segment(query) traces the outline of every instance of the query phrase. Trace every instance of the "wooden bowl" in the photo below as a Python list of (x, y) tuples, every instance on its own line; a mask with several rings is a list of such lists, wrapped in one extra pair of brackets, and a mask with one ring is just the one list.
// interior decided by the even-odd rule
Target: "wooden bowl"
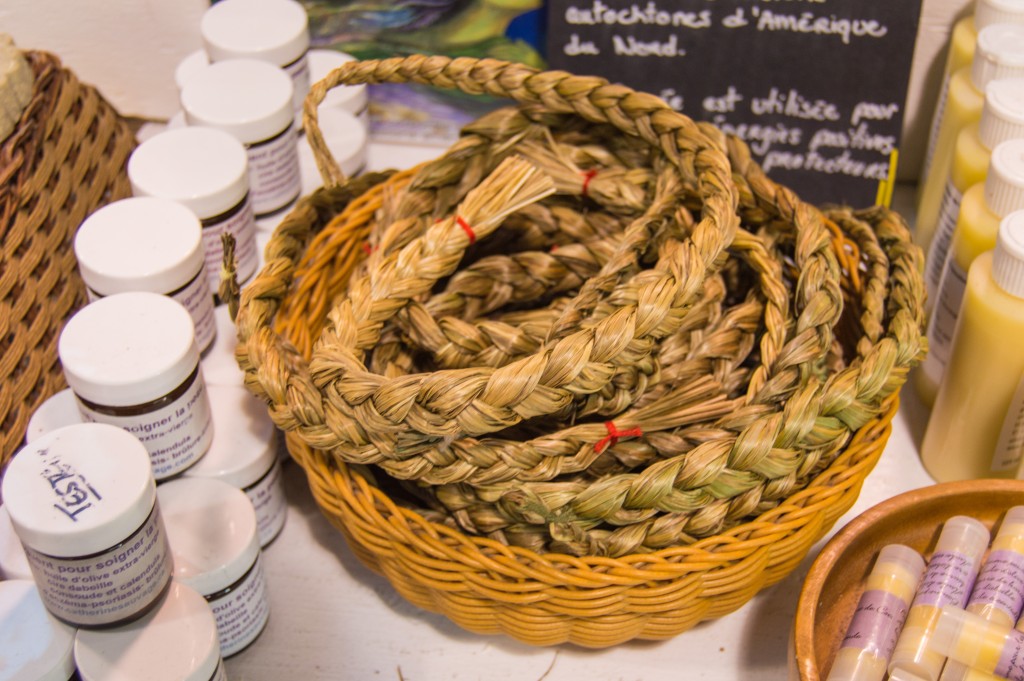
[(928, 558), (944, 522), (953, 515), (974, 516), (991, 530), (1009, 507), (1024, 504), (1024, 480), (971, 480), (939, 484), (907, 492), (887, 500), (869, 509), (849, 523), (828, 542), (814, 562), (806, 578), (799, 598), (790, 653), (790, 676), (793, 681), (819, 681), (826, 678), (836, 652), (851, 620), (866, 578), (879, 551), (887, 544), (901, 543), (918, 550)]

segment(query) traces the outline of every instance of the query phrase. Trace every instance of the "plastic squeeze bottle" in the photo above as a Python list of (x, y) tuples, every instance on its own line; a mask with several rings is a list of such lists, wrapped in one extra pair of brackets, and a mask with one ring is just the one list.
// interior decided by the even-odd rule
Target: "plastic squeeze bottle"
[(996, 24), (987, 27), (979, 33), (976, 51), (970, 67), (961, 68), (952, 75), (943, 107), (931, 163), (927, 174), (923, 176), (918, 204), (915, 237), (921, 247), (927, 250), (936, 226), (943, 192), (951, 167), (955, 137), (963, 127), (979, 120), (984, 101), (984, 90), (989, 82), (1003, 78), (1024, 76), (1024, 26), (1008, 24)]
[(1001, 219), (1014, 211), (1024, 209), (1024, 140), (1009, 140), (998, 145), (992, 154), (988, 175), (983, 183), (972, 186), (965, 193), (938, 289), (935, 305), (928, 323), (929, 354), (913, 377), (916, 390), (923, 403), (932, 406), (951, 355), (954, 331), (961, 309), (968, 269), (977, 256), (994, 248)]
[(914, 599), (906, 622), (899, 637), (889, 665), (889, 673), (904, 677), (915, 676), (928, 681), (937, 681), (946, 657), (931, 648), (929, 644), (943, 606), (949, 604), (962, 608), (966, 604), (990, 537), (988, 529), (976, 519), (966, 516), (953, 516), (945, 522)]
[(882, 681), (925, 567), (925, 562), (918, 552), (904, 545), (892, 544), (882, 548), (869, 575), (855, 612), (829, 673), (826, 681)]
[(978, 256), (970, 267), (962, 306), (953, 339), (953, 348), (921, 446), (922, 463), (936, 481), (1015, 476), (1024, 444), (1024, 392), (1021, 383), (1024, 368), (1024, 277), (1024, 211), (1017, 211), (1006, 217), (1000, 225), (995, 250)]
[(994, 80), (986, 87), (984, 104), (979, 122), (967, 126), (957, 135), (950, 173), (943, 196), (937, 226), (928, 250), (925, 273), (928, 295), (928, 311), (932, 308), (941, 278), (964, 192), (972, 186), (985, 181), (993, 149), (1001, 142), (1012, 139), (1024, 138), (1024, 77)]
[(934, 140), (936, 138), (951, 75), (961, 68), (970, 65), (976, 50), (978, 32), (991, 24), (1024, 24), (1024, 0), (975, 0), (973, 14), (959, 20), (955, 23), (951, 32), (936, 111), (933, 115), (925, 162), (922, 172), (922, 177), (927, 174), (932, 156)]
[[(1024, 506), (1015, 506), (1008, 510), (993, 541), (988, 555), (976, 581), (965, 611), (981, 616), (986, 620), (1007, 627), (1013, 626), (1024, 608)], [(939, 679), (945, 681), (963, 681), (969, 677), (969, 667), (955, 660), (948, 660)]]

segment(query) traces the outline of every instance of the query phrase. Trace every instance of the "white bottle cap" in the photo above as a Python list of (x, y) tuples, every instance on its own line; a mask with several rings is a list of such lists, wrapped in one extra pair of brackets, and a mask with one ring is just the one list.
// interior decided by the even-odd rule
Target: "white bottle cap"
[(1024, 138), (1024, 78), (1007, 78), (991, 81), (985, 89), (985, 100), (979, 124), (979, 137), (983, 145), (990, 150), (1002, 142), (1011, 139)]
[(26, 554), (20, 540), (15, 532), (8, 513), (5, 506), (0, 505), (0, 578), (8, 580), (21, 579), (30, 580), (34, 579)]
[(211, 64), (204, 69), (192, 75), (181, 92), (181, 102), (190, 126), (202, 125), (224, 130), (246, 145), (263, 142), (280, 134), (292, 124), (294, 119), (292, 79), (281, 69), (268, 63), (251, 59), (232, 59)]
[(215, 385), (244, 387), (244, 373), (238, 365), (234, 354), (237, 343), (237, 331), (226, 305), (219, 305), (214, 311), (216, 330), (215, 341), (207, 350), (201, 361), (204, 380), (208, 388)]
[(1018, 0), (976, 0), (974, 11), (974, 22), (976, 30), (980, 31), (993, 24), (1024, 23), (1024, 4)]
[(998, 217), (1003, 217), (1014, 211), (1024, 208), (1024, 139), (1012, 139), (1001, 142), (993, 148), (989, 165), (989, 171), (984, 182), (984, 199), (987, 207)]
[[(354, 177), (362, 171), (366, 163), (368, 136), (364, 125), (349, 112), (338, 109), (331, 109), (320, 107), (318, 114), (318, 122), (326, 144), (346, 177)], [(314, 154), (307, 135), (302, 137), (298, 144), (298, 153), (303, 195), (308, 195), (324, 184), (317, 168)]]
[(233, 585), (252, 568), (260, 552), (255, 511), (248, 497), (239, 489), (219, 480), (203, 478), (183, 477), (161, 484), (157, 491), (159, 505), (174, 559), (174, 578), (192, 588), (205, 597), (215, 594)]
[(108, 407), (141, 405), (166, 395), (183, 384), (198, 365), (199, 353), (194, 338), (194, 327), (190, 314), (181, 304), (165, 296), (145, 292), (116, 294), (91, 303), (75, 314), (65, 325), (58, 342), (58, 352), (68, 384), (80, 398)]
[(161, 294), (169, 294), (183, 287), (199, 274), (203, 267), (205, 259), (201, 224), (193, 212), (179, 202), (157, 197), (135, 197), (113, 202), (92, 213), (80, 226), (74, 240), (74, 248), (82, 278), (87, 286), (101, 296), (134, 291), (145, 291)]
[(130, 156), (127, 168), (133, 192), (137, 196), (156, 196), (174, 200), (188, 207), (201, 220), (217, 216), (230, 210), (240, 203), (249, 191), (248, 158), (244, 145), (229, 133), (216, 129), (186, 126), (167, 130), (140, 144)]
[(996, 284), (1009, 295), (1020, 298), (1024, 298), (1024, 209), (1012, 213), (1004, 218), (1000, 224), (992, 260), (992, 277)]
[(43, 402), (33, 413), (29, 421), (26, 432), (26, 442), (32, 442), (48, 432), (67, 426), (87, 422), (79, 409), (77, 400), (73, 392), (69, 387), (56, 393)]
[(218, 426), (211, 447), (203, 457), (184, 473), (188, 477), (216, 479), (239, 489), (244, 489), (255, 483), (268, 472), (277, 459), (276, 433), (274, 425), (263, 402), (241, 387), (213, 385), (208, 385), (213, 421)]
[(1024, 25), (1002, 24), (989, 25), (979, 32), (976, 49), (971, 68), (971, 81), (976, 89), (983, 92), (988, 83), (994, 80), (1010, 77), (1024, 76)]
[(0, 651), (3, 651), (0, 672), (4, 679), (30, 681), (67, 681), (75, 671), (74, 650), (75, 629), (53, 617), (45, 608), (34, 583), (27, 580), (0, 581)]
[[(27, 445), (11, 459), (2, 482), (2, 495), (15, 531), (25, 546), (54, 557), (78, 557), (105, 551), (123, 541), (140, 528), (153, 510), (156, 494), (150, 458), (145, 446), (134, 436), (117, 426), (95, 423), (86, 423), (64, 427), (47, 434)], [(73, 516), (63, 509), (47, 477), (59, 463), (64, 474), (73, 474), (75, 482), (92, 493), (91, 506)]]
[(179, 91), (184, 88), (184, 83), (188, 81), (192, 75), (209, 65), (209, 59), (203, 48), (190, 53), (178, 63), (175, 69), (174, 76), (176, 85)]
[(943, 526), (936, 547), (936, 551), (954, 551), (969, 556), (976, 556), (978, 563), (990, 540), (990, 533), (986, 526), (976, 519), (968, 516), (959, 515), (948, 518)]
[(206, 51), (213, 62), (243, 58), (256, 59), (268, 62), (276, 66), (285, 66), (300, 58), (308, 49), (310, 41), (306, 11), (301, 4), (292, 0), (221, 0), (204, 12), (200, 24), (200, 30)]
[[(356, 116), (362, 114), (366, 109), (368, 100), (366, 84), (356, 84), (354, 85), (339, 85), (329, 90), (319, 108), (321, 115), (325, 108), (339, 108)], [(315, 49), (309, 51), (307, 58), (309, 63), (311, 81), (315, 83), (325, 78), (329, 73), (346, 63), (355, 60), (354, 56), (335, 50)]]
[(141, 678), (150, 681), (209, 681), (221, 663), (217, 630), (213, 614), (204, 598), (185, 585), (173, 580), (167, 594), (158, 608), (128, 625), (106, 630), (79, 630), (74, 649), (79, 672), (84, 681), (136, 681)]

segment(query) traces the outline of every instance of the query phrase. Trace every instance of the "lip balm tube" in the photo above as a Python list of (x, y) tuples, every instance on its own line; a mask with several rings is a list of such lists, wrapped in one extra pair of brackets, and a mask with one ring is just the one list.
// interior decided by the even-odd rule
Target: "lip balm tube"
[(0, 505), (0, 579), (9, 580), (32, 580), (33, 576), (28, 560), (20, 540), (15, 532), (8, 513), (5, 506)]
[(279, 534), (285, 522), (287, 511), (277, 444), (277, 432), (263, 402), (241, 387), (209, 385), (209, 389), (214, 421), (219, 426), (210, 449), (202, 459), (185, 473), (185, 478), (201, 478), (218, 480), (244, 492), (255, 510), (260, 546), (266, 546)]
[(143, 678), (149, 681), (223, 681), (227, 679), (218, 646), (217, 632), (213, 616), (205, 600), (190, 587), (175, 581), (158, 608), (140, 620), (125, 626), (104, 631), (80, 631), (76, 637), (74, 652), (80, 676), (85, 681), (136, 681)]
[(138, 439), (118, 427), (87, 422), (50, 432), (22, 449), (11, 459), (2, 483), (3, 497), (13, 526), (24, 547), (43, 602), (55, 617), (80, 628), (112, 626), (137, 619), (157, 605), (172, 577), (171, 553), (156, 500), (155, 484), (147, 453)]
[[(319, 124), (324, 140), (345, 176), (350, 178), (358, 175), (365, 169), (368, 137), (365, 128), (350, 113), (337, 109), (328, 109), (321, 107), (319, 114)], [(298, 144), (298, 151), (303, 194), (308, 195), (324, 184), (316, 165), (315, 155), (307, 137), (303, 137)]]
[(206, 272), (201, 224), (193, 212), (179, 202), (157, 197), (134, 197), (113, 202), (92, 213), (80, 226), (74, 239), (74, 249), (82, 278), (87, 287), (91, 301), (116, 293), (144, 291), (165, 295), (179, 302), (190, 314), (194, 323), (196, 340), (201, 352), (205, 351), (213, 341), (216, 329), (213, 318), (214, 306)]
[(26, 431), (26, 442), (30, 443), (47, 433), (62, 427), (86, 422), (78, 407), (78, 403), (71, 388), (67, 388), (56, 393), (43, 402), (33, 413), (29, 421)]
[(86, 420), (110, 424), (123, 428), (138, 438), (149, 452), (156, 480), (162, 480), (182, 472), (194, 463), (209, 449), (214, 434), (209, 401), (199, 364), (199, 353), (194, 339), (192, 318), (181, 305), (166, 296), (142, 292), (116, 294), (91, 303), (74, 315), (66, 324), (58, 341), (58, 352), (68, 384), (76, 395), (81, 413)]
[(888, 664), (925, 567), (925, 562), (917, 551), (899, 544), (892, 544), (882, 548), (869, 575), (855, 612), (828, 676), (828, 681), (881, 681), (886, 673)]
[(218, 480), (198, 478), (182, 478), (159, 486), (158, 496), (174, 558), (174, 575), (176, 580), (189, 586), (205, 598), (215, 617), (221, 655), (228, 658), (253, 642), (265, 626), (270, 613), (257, 533), (255, 513), (249, 499), (240, 490)]
[(929, 647), (929, 641), (933, 634), (943, 606), (949, 603), (961, 608), (966, 604), (990, 538), (989, 530), (976, 519), (965, 516), (952, 516), (943, 525), (935, 550), (929, 561), (889, 664), (889, 673), (900, 670), (929, 681), (937, 681), (946, 657)]
[(75, 629), (51, 616), (45, 608), (34, 583), (26, 580), (10, 580), (0, 582), (0, 650), (4, 651), (0, 671), (4, 679), (28, 681), (67, 681), (75, 672), (73, 649)]
[(1024, 681), (1024, 632), (987, 620), (982, 617), (953, 606), (947, 605), (942, 608), (930, 645), (937, 653), (971, 668), (1013, 681)]
[[(1017, 506), (1010, 509), (1005, 515), (976, 581), (967, 605), (966, 610), (987, 620), (1010, 627), (1017, 621), (1024, 606), (1024, 506)], [(940, 681), (963, 681), (969, 677), (969, 668), (961, 663), (951, 660), (946, 662)]]
[(189, 126), (206, 126), (228, 132), (244, 145), (247, 153), (252, 206), (257, 219), (283, 210), (299, 197), (300, 185), (293, 111), (291, 104), (293, 88), (291, 81), (281, 69), (267, 63), (250, 59), (234, 59), (215, 63), (190, 76), (179, 97)]
[[(330, 89), (319, 106), (321, 114), (325, 109), (334, 108), (343, 110), (353, 115), (365, 128), (368, 117), (368, 103), (367, 86), (362, 83), (352, 85), (339, 85)], [(317, 82), (323, 79), (331, 72), (345, 63), (356, 60), (353, 56), (337, 50), (321, 49), (309, 50), (308, 57), (312, 82)]]
[(307, 15), (303, 6), (294, 0), (221, 0), (204, 12), (200, 22), (200, 32), (206, 52), (211, 63), (234, 59), (251, 59), (263, 61), (280, 68), (292, 79), (294, 93), (292, 106), (295, 112), (300, 112), (310, 85), (310, 69), (307, 57), (310, 40)]
[(127, 171), (134, 195), (159, 197), (180, 203), (192, 211), (201, 222), (207, 278), (211, 291), (218, 290), (223, 257), (222, 234), (228, 232), (234, 237), (236, 244), (235, 256), (239, 282), (245, 282), (256, 272), (258, 258), (255, 242), (255, 219), (250, 201), (249, 162), (245, 146), (228, 132), (210, 128), (184, 126), (166, 130), (141, 143), (130, 155)]

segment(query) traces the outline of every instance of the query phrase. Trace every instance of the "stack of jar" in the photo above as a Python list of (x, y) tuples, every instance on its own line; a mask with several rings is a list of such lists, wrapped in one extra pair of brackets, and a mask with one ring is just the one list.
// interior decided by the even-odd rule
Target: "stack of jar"
[[(175, 74), (183, 111), (172, 119), (171, 127), (203, 125), (222, 129), (234, 135), (249, 151), (252, 192), (257, 224), (262, 230), (272, 230), (300, 193), (309, 194), (321, 184), (312, 149), (301, 132), (303, 103), (311, 85), (353, 57), (335, 50), (311, 49), (306, 12), (297, 0), (221, 0), (204, 13), (199, 26), (204, 48), (183, 59)], [(368, 107), (365, 85), (333, 87), (318, 109), (319, 127), (342, 170), (350, 177), (362, 171), (366, 161)], [(284, 93), (286, 79), (291, 85), (291, 94)]]
[(918, 552), (904, 545), (888, 545), (881, 550), (870, 573), (852, 619), (829, 672), (828, 681), (880, 681), (884, 678), (925, 681), (955, 681), (1006, 678), (1024, 680), (1024, 665), (1007, 662), (1024, 641), (1024, 506), (1017, 506), (1006, 511), (992, 544), (987, 526), (969, 516), (953, 516), (945, 522), (927, 564)]
[(958, 23), (953, 32), (943, 93), (936, 112), (917, 210), (916, 239), (927, 250), (926, 277), (929, 297), (928, 356), (913, 378), (921, 402), (933, 409), (920, 453), (925, 467), (937, 481), (1016, 476), (1020, 468), (1024, 419), (1024, 350), (1014, 333), (1024, 329), (1024, 286), (1017, 280), (1024, 268), (1024, 172), (1024, 1), (977, 0), (974, 15)]

